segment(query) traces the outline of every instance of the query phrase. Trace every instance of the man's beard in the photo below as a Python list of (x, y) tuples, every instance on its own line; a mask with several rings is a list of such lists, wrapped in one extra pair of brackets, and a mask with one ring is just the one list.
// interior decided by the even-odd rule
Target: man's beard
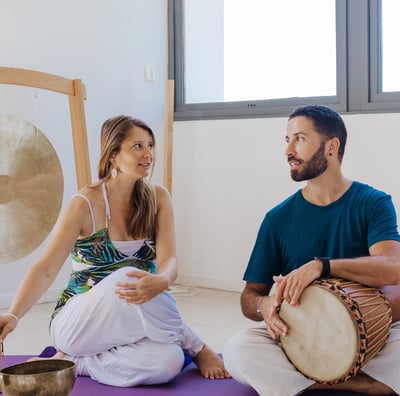
[(324, 153), (325, 149), (325, 142), (323, 142), (310, 160), (306, 161), (301, 161), (299, 168), (291, 170), (291, 178), (295, 181), (303, 181), (312, 179), (317, 177), (323, 173), (327, 169), (328, 163)]

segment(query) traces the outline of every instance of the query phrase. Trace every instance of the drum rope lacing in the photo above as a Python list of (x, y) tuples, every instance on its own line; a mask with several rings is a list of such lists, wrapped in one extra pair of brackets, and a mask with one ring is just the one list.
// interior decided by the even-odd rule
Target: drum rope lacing
[[(359, 332), (359, 349), (357, 358), (355, 359), (355, 363), (350, 371), (334, 382), (330, 381), (319, 381), (317, 382), (330, 384), (344, 382), (356, 376), (361, 367), (363, 366), (376, 355), (386, 341), (388, 334), (385, 338), (384, 336), (386, 329), (380, 325), (377, 331), (372, 333), (370, 338), (368, 339), (366, 326), (367, 320), (364, 318), (359, 305), (357, 301), (352, 299), (351, 296), (357, 294), (358, 297), (369, 297), (368, 294), (362, 295), (361, 293), (370, 289), (367, 287), (363, 287), (353, 291), (347, 292), (343, 291), (347, 287), (356, 285), (355, 283), (350, 281), (347, 282), (340, 279), (330, 278), (323, 278), (315, 280), (315, 283), (327, 288), (342, 300), (347, 308), (352, 313), (355, 324)], [(375, 334), (381, 337), (373, 349), (368, 350), (368, 344)], [(365, 301), (365, 307), (376, 305), (378, 303), (372, 302), (378, 298), (375, 296)], [(378, 316), (380, 318), (384, 318), (388, 314), (384, 313)], [(384, 294), (379, 290), (380, 296), (384, 296)], [(376, 326), (382, 324), (378, 321)]]

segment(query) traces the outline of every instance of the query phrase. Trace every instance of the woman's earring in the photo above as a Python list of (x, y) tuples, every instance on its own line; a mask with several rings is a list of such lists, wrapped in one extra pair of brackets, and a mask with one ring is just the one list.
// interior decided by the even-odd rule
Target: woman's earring
[(114, 178), (116, 178), (118, 174), (117, 170), (114, 168), (113, 168), (111, 172), (111, 176)]

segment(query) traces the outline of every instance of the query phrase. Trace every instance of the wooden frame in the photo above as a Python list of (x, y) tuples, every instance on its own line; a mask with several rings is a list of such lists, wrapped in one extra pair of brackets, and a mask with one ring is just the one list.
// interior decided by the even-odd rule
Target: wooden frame
[(172, 195), (172, 180), (173, 166), (172, 162), (173, 146), (173, 132), (174, 110), (174, 80), (167, 80), (166, 87), (166, 115), (164, 135), (164, 184), (169, 191)]
[(51, 74), (30, 70), (6, 67), (0, 67), (0, 84), (20, 85), (38, 88), (52, 91), (68, 95), (69, 101), (74, 153), (78, 190), (91, 182), (91, 177), (85, 115), (84, 108), (84, 101), (86, 98), (85, 86), (79, 78), (73, 80)]

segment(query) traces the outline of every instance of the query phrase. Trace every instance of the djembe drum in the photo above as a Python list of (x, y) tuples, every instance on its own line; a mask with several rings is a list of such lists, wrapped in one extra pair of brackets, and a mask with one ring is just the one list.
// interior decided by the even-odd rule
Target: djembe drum
[(293, 307), (284, 300), (279, 311), (279, 316), (289, 327), (288, 334), (280, 339), (281, 345), (287, 357), (299, 372), (318, 383), (333, 384), (344, 382), (354, 377), (362, 367), (380, 351), (389, 335), (392, 318), (391, 307), (384, 293), (377, 289), (354, 282), (335, 278), (328, 278), (316, 280), (304, 290), (300, 301), (300, 305)]

